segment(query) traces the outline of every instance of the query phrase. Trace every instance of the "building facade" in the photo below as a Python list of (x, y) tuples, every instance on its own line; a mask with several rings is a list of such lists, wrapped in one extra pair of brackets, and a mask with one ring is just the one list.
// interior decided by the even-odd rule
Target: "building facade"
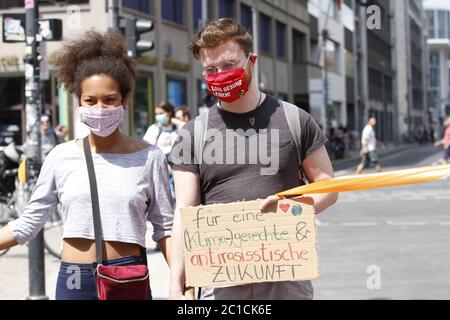
[[(156, 41), (155, 49), (139, 58), (139, 75), (136, 85), (136, 94), (127, 111), (127, 117), (122, 129), (136, 138), (142, 138), (147, 128), (153, 121), (154, 107), (163, 101), (169, 101), (177, 107), (187, 105), (194, 117), (198, 112), (198, 108), (203, 106), (206, 90), (200, 65), (192, 56), (188, 48), (189, 41), (205, 21), (223, 17), (232, 17), (241, 23), (252, 33), (257, 35), (256, 50), (259, 55), (259, 78), (260, 86), (264, 91), (273, 95), (293, 102), (309, 111), (308, 69), (310, 60), (309, 53), (309, 17), (307, 9), (307, 0), (270, 0), (264, 1), (242, 0), (136, 0), (120, 0), (119, 16), (132, 15), (140, 19), (152, 20), (155, 25), (154, 31), (142, 35), (142, 39)], [(1, 43), (0, 54), (0, 87), (2, 94), (1, 108), (6, 110), (1, 122), (16, 124), (24, 128), (24, 68), (23, 63), (24, 43)], [(40, 8), (41, 18), (58, 18), (63, 20), (64, 38), (70, 38), (92, 29), (102, 32), (106, 31), (112, 24), (112, 13), (104, 1), (70, 1), (70, 5), (64, 4), (42, 4)], [(52, 113), (54, 123), (66, 125), (69, 129), (71, 138), (81, 135), (85, 132), (82, 125), (77, 122), (77, 103), (59, 84), (51, 64), (52, 56), (61, 46), (61, 42), (48, 42), (48, 50), (50, 76), (43, 84), (45, 111)], [(24, 0), (1, 2), (0, 13), (24, 13)], [(26, 135), (22, 129), (22, 139)]]
[(316, 120), (327, 129), (347, 126), (346, 63), (346, 55), (344, 17), (342, 7), (339, 1), (329, 0), (309, 0), (308, 5), (308, 9), (310, 16), (311, 29), (310, 46), (309, 77), (308, 81), (310, 94), (310, 112)]
[(413, 136), (416, 129), (421, 126), (428, 127), (430, 120), (428, 115), (427, 98), (427, 76), (428, 72), (427, 63), (427, 45), (426, 41), (427, 31), (427, 26), (422, 1), (418, 0), (400, 0), (395, 2), (394, 13), (395, 45), (394, 49), (395, 53), (394, 56), (396, 69), (395, 90), (395, 101), (397, 105), (397, 121), (395, 126), (399, 138), (406, 139)]
[(432, 120), (436, 125), (438, 135), (443, 130), (442, 123), (445, 118), (450, 116), (450, 31), (450, 3), (447, 1), (434, 1), (428, 0), (423, 3), (425, 8), (428, 25), (429, 70), (429, 82), (428, 93), (430, 113)]

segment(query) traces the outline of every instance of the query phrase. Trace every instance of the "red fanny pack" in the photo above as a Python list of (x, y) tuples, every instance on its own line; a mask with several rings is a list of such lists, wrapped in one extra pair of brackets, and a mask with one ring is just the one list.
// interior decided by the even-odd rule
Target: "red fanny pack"
[(96, 280), (97, 292), (99, 300), (146, 300), (150, 299), (149, 271), (146, 265), (116, 266), (110, 266), (98, 265), (96, 271)]
[(146, 260), (146, 249), (141, 247), (141, 257), (144, 264), (124, 266), (105, 266), (102, 264), (103, 260), (103, 242), (101, 220), (97, 186), (93, 161), (89, 143), (89, 139), (87, 136), (83, 141), (84, 152), (88, 171), (89, 180), (92, 205), (95, 240), (97, 262), (95, 275), (97, 292), (99, 300), (146, 300), (151, 299), (150, 291), (149, 276)]

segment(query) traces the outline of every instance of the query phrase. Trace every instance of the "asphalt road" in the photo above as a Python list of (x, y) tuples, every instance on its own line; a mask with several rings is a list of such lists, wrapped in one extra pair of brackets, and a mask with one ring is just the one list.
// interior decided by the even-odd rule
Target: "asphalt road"
[[(363, 191), (341, 194), (338, 203), (318, 217), (318, 243), (320, 278), (314, 281), (315, 295), (316, 299), (450, 299), (450, 180), (435, 182), (403, 187)], [(391, 170), (432, 165), (439, 157), (439, 151), (430, 146), (408, 148), (399, 152), (382, 157), (381, 162), (385, 170)], [(353, 166), (346, 169), (342, 168), (336, 175), (350, 174), (354, 170)]]

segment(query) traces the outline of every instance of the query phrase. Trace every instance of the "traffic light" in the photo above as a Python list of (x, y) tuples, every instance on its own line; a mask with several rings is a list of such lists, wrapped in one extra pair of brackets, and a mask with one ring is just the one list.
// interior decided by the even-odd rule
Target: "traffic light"
[(140, 40), (140, 35), (144, 33), (149, 32), (153, 30), (154, 26), (153, 22), (149, 20), (137, 20), (137, 18), (130, 16), (125, 17), (126, 22), (125, 31), (125, 36), (127, 40), (128, 50), (128, 56), (133, 57), (139, 57), (142, 53), (153, 50), (154, 46), (154, 41), (148, 41)]

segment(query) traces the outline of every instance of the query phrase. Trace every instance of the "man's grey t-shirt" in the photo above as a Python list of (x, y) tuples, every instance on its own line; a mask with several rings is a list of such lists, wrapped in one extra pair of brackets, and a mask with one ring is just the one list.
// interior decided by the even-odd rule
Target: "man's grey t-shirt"
[[(201, 196), (202, 204), (227, 203), (239, 201), (246, 201), (265, 198), (276, 193), (299, 186), (301, 183), (298, 171), (299, 165), (312, 153), (318, 149), (326, 142), (326, 138), (313, 118), (303, 110), (299, 109), (301, 129), (301, 159), (298, 159), (296, 146), (289, 128), (283, 108), (275, 98), (269, 95), (257, 109), (247, 113), (239, 114), (228, 112), (215, 105), (209, 110), (208, 125), (208, 133), (212, 129), (216, 129), (215, 139), (206, 139), (203, 151), (204, 161), (200, 166), (194, 162), (194, 119), (181, 128), (188, 131), (191, 139), (185, 139), (181, 134), (174, 145), (170, 158), (170, 163), (199, 174), (201, 179)], [(249, 150), (256, 150), (257, 158), (256, 164), (249, 156)], [(236, 139), (228, 138), (233, 133), (242, 137), (239, 144)], [(208, 163), (207, 159), (213, 159), (217, 163)], [(278, 152), (272, 152), (276, 146)], [(216, 135), (220, 130), (221, 136)], [(245, 148), (241, 142), (245, 141)], [(191, 152), (187, 157), (186, 152)]]

